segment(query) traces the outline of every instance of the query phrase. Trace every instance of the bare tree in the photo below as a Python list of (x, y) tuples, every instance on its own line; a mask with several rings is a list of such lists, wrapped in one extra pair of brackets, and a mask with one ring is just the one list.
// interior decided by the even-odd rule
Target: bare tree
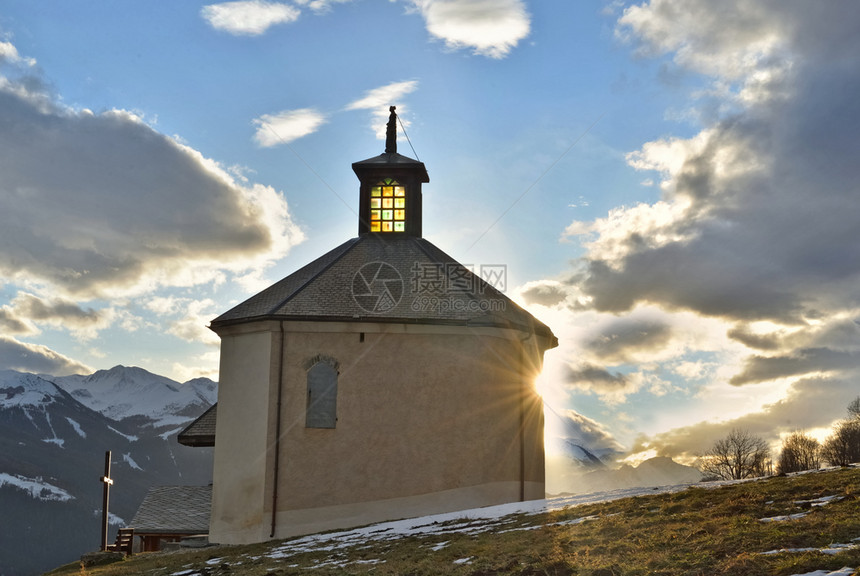
[(838, 423), (833, 433), (824, 443), (821, 454), (823, 459), (835, 466), (846, 466), (856, 462), (860, 462), (860, 418), (849, 418)]
[(819, 442), (815, 439), (800, 432), (795, 432), (784, 439), (777, 467), (777, 472), (781, 474), (816, 469), (820, 468), (820, 453), (821, 447)]
[(702, 456), (701, 465), (702, 471), (708, 475), (713, 475), (726, 480), (741, 479), (767, 475), (768, 471), (770, 451), (768, 445), (762, 438), (753, 435), (743, 429), (733, 429), (728, 436), (715, 442), (712, 448)]
[(848, 404), (847, 408), (849, 415), (849, 419), (860, 419), (860, 396), (858, 396)]

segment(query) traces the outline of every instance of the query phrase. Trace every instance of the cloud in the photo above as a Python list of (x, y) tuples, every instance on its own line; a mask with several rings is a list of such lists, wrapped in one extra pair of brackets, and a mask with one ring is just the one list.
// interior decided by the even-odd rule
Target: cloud
[(595, 364), (581, 363), (577, 365), (569, 366), (564, 379), (565, 385), (583, 390), (600, 394), (608, 401), (615, 403), (622, 402), (626, 396), (637, 391), (642, 385), (641, 379), (633, 375), (624, 374), (619, 372), (612, 373), (603, 367)]
[(35, 59), (21, 57), (16, 47), (11, 42), (5, 41), (0, 41), (0, 63), (9, 63), (15, 65), (19, 65), (34, 66), (36, 63)]
[(92, 308), (84, 309), (73, 302), (69, 300), (58, 298), (47, 300), (26, 292), (20, 292), (12, 302), (14, 309), (22, 316), (34, 321), (48, 321), (76, 325), (91, 325), (100, 321), (100, 314)]
[(97, 336), (99, 330), (105, 329), (112, 323), (114, 315), (111, 310), (97, 310), (90, 308), (85, 309), (73, 301), (62, 298), (45, 299), (26, 292), (19, 292), (11, 303), (11, 309), (17, 317), (29, 324), (45, 324), (58, 328), (67, 329), (83, 340), (91, 339)]
[(44, 373), (56, 375), (89, 374), (95, 371), (90, 367), (40, 345), (24, 343), (0, 334), (0, 365), (7, 369), (15, 370), (23, 372)]
[(729, 382), (734, 385), (741, 385), (766, 381), (782, 378), (819, 373), (841, 372), (845, 370), (857, 370), (860, 365), (860, 359), (856, 353), (840, 351), (824, 348), (807, 349), (797, 350), (790, 354), (767, 357), (759, 356), (753, 356), (747, 359), (742, 371), (733, 377)]
[(6, 334), (28, 335), (37, 334), (38, 330), (32, 322), (20, 317), (16, 311), (10, 305), (5, 305), (0, 308), (0, 331)]
[(391, 105), (396, 105), (398, 117), (407, 128), (410, 124), (409, 120), (404, 120), (402, 116), (406, 108), (402, 102), (404, 97), (417, 89), (418, 80), (411, 80), (391, 83), (368, 91), (360, 98), (351, 102), (346, 106), (345, 110), (372, 110), (371, 126), (379, 140), (385, 139), (387, 121), (390, 113), (389, 109)]
[[(746, 344), (773, 349), (776, 340), (752, 339), (744, 324), (768, 320), (786, 326), (812, 326), (811, 322), (856, 308), (860, 294), (852, 288), (860, 279), (860, 245), (856, 241), (860, 215), (853, 207), (859, 172), (850, 143), (860, 121), (860, 106), (848, 95), (860, 88), (860, 73), (847, 67), (843, 58), (831, 59), (834, 40), (845, 51), (860, 48), (845, 22), (853, 20), (838, 9), (815, 12), (799, 6), (775, 15), (766, 2), (738, 2), (720, 9), (705, 2), (676, 3), (664, 0), (627, 8), (618, 28), (652, 54), (673, 53), (679, 66), (707, 74), (728, 85), (723, 97), (737, 102), (697, 135), (687, 140), (671, 138), (647, 143), (627, 158), (633, 168), (659, 174), (664, 198), (655, 204), (621, 208), (592, 223), (572, 223), (568, 234), (587, 235), (583, 280), (579, 285), (594, 309), (622, 314), (645, 302), (669, 310), (687, 310), (740, 323), (731, 336)], [(757, 81), (757, 98), (742, 96)], [(777, 83), (773, 67), (782, 70)], [(831, 34), (815, 36), (832, 27)]]
[(855, 135), (860, 122), (860, 70), (853, 55), (860, 52), (860, 39), (854, 31), (860, 18), (860, 6), (815, 6), (744, 0), (715, 4), (704, 0), (654, 0), (627, 7), (618, 22), (617, 35), (645, 57), (669, 57), (668, 73), (700, 74), (687, 118), (695, 118), (702, 128), (688, 137), (665, 136), (627, 154), (627, 164), (659, 185), (660, 200), (619, 207), (592, 221), (572, 221), (560, 239), (581, 244), (584, 253), (555, 292), (528, 292), (529, 302), (567, 304), (558, 353), (549, 362), (561, 357), (568, 370), (558, 372), (571, 393), (598, 394), (617, 409), (627, 401), (655, 402), (650, 396), (671, 393), (685, 410), (658, 416), (665, 433), (645, 435), (633, 450), (661, 449), (661, 455), (694, 454), (734, 427), (747, 427), (775, 442), (779, 432), (796, 427), (823, 427), (842, 416), (851, 385), (860, 375), (860, 241), (860, 212), (855, 208), (860, 169)]
[(270, 147), (290, 142), (314, 132), (327, 121), (325, 115), (311, 108), (285, 110), (273, 115), (264, 115), (253, 121), (257, 128), (254, 139), (262, 147)]
[(701, 422), (694, 425), (678, 427), (653, 435), (640, 435), (629, 449), (632, 454), (654, 451), (659, 455), (671, 457), (679, 461), (690, 462), (711, 447), (715, 441), (726, 436), (733, 429), (743, 429), (766, 440), (771, 446), (775, 457), (779, 451), (781, 436), (798, 430), (820, 432), (822, 436), (828, 435), (836, 422), (845, 416), (847, 404), (857, 396), (856, 373), (853, 378), (846, 379), (822, 378), (812, 378), (800, 379), (792, 384), (783, 398), (739, 417)]
[(156, 314), (167, 323), (167, 333), (183, 340), (217, 346), (220, 342), (218, 336), (208, 328), (209, 321), (220, 313), (217, 303), (210, 299), (196, 299), (172, 296), (158, 296), (149, 299), (144, 305), (147, 309)]
[[(860, 117), (860, 107), (847, 95), (860, 86), (860, 74), (846, 69), (842, 62), (815, 58), (833, 38), (813, 38), (828, 23), (833, 25), (833, 34), (841, 44), (858, 44), (848, 33), (839, 9), (813, 15), (804, 8), (782, 11), (776, 18), (764, 3), (746, 2), (733, 4), (727, 26), (724, 11), (702, 2), (680, 3), (658, 1), (627, 9), (620, 27), (654, 53), (673, 52), (679, 65), (713, 75), (732, 86), (723, 97), (740, 102), (698, 135), (686, 140), (672, 138), (648, 143), (627, 158), (633, 168), (659, 172), (665, 197), (659, 203), (620, 209), (588, 226), (577, 224), (572, 231), (593, 233), (586, 262), (587, 280), (581, 285), (599, 311), (625, 312), (641, 301), (746, 322), (763, 319), (793, 325), (855, 305), (859, 295), (848, 287), (860, 277), (860, 245), (854, 241), (860, 218), (851, 208), (858, 169), (847, 144)], [(740, 98), (751, 82), (771, 73), (774, 66), (786, 67), (785, 60), (792, 64), (777, 84), (759, 85), (756, 99)], [(778, 52), (784, 64), (777, 64), (771, 56)]]
[(295, 3), (299, 5), (306, 6), (316, 13), (324, 13), (330, 11), (333, 4), (348, 3), (353, 0), (295, 0)]
[(614, 319), (602, 326), (598, 335), (582, 344), (582, 348), (591, 356), (603, 361), (615, 364), (627, 362), (641, 354), (652, 354), (662, 349), (671, 341), (673, 333), (669, 325), (658, 319), (628, 317)]
[(608, 455), (619, 454), (623, 452), (623, 447), (612, 435), (604, 425), (573, 410), (565, 410), (560, 413), (551, 410), (547, 418), (549, 433), (563, 440), (577, 444), (587, 448), (594, 454), (602, 457)]
[(190, 286), (212, 281), (227, 272), (239, 273), (268, 266), (304, 238), (292, 220), (285, 199), (272, 188), (256, 184), (238, 184), (228, 172), (193, 149), (159, 133), (128, 111), (110, 110), (100, 114), (61, 107), (44, 94), (7, 81), (0, 86), (0, 121), (5, 127), (0, 137), (0, 246), (0, 271), (10, 284), (42, 286), (60, 297), (75, 300), (150, 292), (160, 286)]
[(171, 378), (181, 382), (186, 382), (194, 378), (205, 377), (217, 382), (219, 377), (219, 371), (218, 366), (220, 355), (220, 351), (216, 350), (196, 356), (192, 356), (179, 363), (172, 364)]
[(200, 14), (213, 28), (235, 35), (255, 36), (265, 33), (271, 26), (294, 22), (300, 15), (301, 11), (293, 6), (283, 3), (258, 0), (248, 0), (207, 5), (202, 8)]
[(434, 37), (442, 40), (451, 49), (471, 48), (475, 54), (497, 59), (505, 58), (530, 32), (530, 17), (522, 0), (410, 0), (411, 4), (424, 18), (427, 30)]
[(368, 91), (360, 98), (352, 102), (346, 106), (347, 110), (386, 108), (383, 113), (387, 118), (389, 105), (396, 104), (399, 99), (412, 92), (417, 88), (418, 81), (414, 80), (391, 83)]
[(543, 281), (530, 283), (522, 288), (519, 294), (527, 304), (537, 304), (542, 306), (551, 307), (559, 304), (567, 298), (567, 292), (563, 286), (556, 282)]

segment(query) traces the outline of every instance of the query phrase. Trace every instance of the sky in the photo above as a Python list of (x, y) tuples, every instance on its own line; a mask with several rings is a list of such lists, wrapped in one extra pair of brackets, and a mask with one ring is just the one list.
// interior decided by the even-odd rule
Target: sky
[(547, 353), (539, 385), (548, 407), (548, 438), (568, 435), (612, 458), (634, 463), (658, 454), (688, 463), (733, 428), (744, 428), (773, 442), (799, 429), (822, 439), (860, 389), (860, 139), (859, 4), (851, 2), (656, 0), (644, 3), (550, 0), (307, 0), (208, 3), (71, 2), (6, 2), (0, 13), (0, 368), (62, 376), (127, 364), (184, 382), (199, 375), (217, 379), (218, 337), (206, 327), (214, 317), (357, 234), (358, 184), (350, 163), (381, 154), (388, 107), (395, 104), (402, 124), (398, 152), (425, 162), (431, 179), (424, 187), (424, 236), (465, 265), (505, 265), (507, 294), (552, 328), (560, 345)]

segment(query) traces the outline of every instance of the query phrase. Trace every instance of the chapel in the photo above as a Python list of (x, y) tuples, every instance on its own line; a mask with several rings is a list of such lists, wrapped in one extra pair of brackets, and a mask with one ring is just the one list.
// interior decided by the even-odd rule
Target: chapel
[(397, 153), (397, 117), (392, 105), (384, 153), (351, 165), (359, 181), (358, 235), (214, 319), (209, 327), (221, 337), (218, 404), (180, 434), (180, 443), (215, 446), (209, 540), (220, 544), (242, 544), (392, 520), (545, 497), (543, 403), (533, 384), (542, 367), (544, 352), (558, 344), (551, 330), (503, 294), (504, 267), (496, 265), (463, 265), (422, 237), (422, 185), (430, 181), (424, 163)]

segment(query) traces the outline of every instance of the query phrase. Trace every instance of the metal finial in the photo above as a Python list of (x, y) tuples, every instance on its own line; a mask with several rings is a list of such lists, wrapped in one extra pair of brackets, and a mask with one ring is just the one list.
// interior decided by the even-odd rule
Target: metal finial
[(395, 106), (390, 106), (390, 116), (387, 124), (385, 153), (397, 153), (396, 132), (397, 132), (396, 125), (396, 119)]

